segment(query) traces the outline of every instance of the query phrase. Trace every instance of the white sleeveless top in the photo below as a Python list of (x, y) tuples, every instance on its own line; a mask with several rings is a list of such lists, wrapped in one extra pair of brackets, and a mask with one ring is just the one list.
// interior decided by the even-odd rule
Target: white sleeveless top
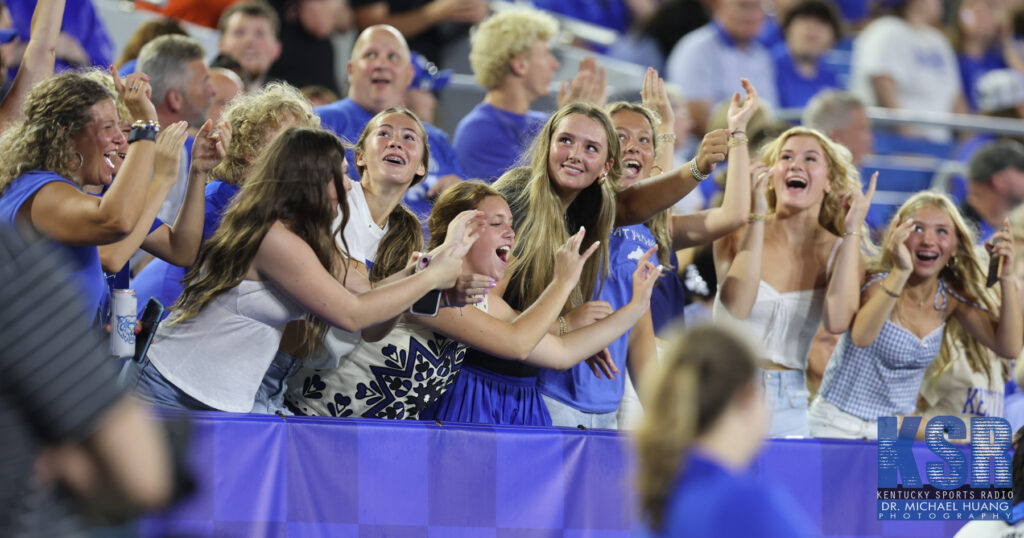
[(258, 388), (279, 347), (285, 324), (299, 318), (307, 312), (268, 282), (243, 280), (240, 284), (212, 300), (196, 317), (180, 323), (174, 323), (174, 315), (161, 324), (147, 356), (164, 378), (194, 398), (216, 409), (231, 412), (247, 413), (252, 409)]
[[(764, 280), (760, 280), (756, 300), (747, 318), (743, 321), (731, 315), (721, 300), (721, 287), (716, 295), (713, 307), (713, 320), (717, 323), (722, 323), (733, 326), (739, 334), (746, 336), (750, 345), (758, 356), (782, 367), (797, 370), (806, 370), (808, 353), (814, 337), (821, 322), (826, 288), (819, 288), (779, 292)], [(835, 243), (827, 261), (826, 274), (830, 274), (833, 261), (842, 242), (842, 237)]]

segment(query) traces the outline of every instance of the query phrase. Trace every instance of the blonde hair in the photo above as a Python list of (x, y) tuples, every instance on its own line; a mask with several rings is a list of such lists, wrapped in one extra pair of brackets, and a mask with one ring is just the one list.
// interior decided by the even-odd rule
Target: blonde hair
[[(597, 240), (601, 242), (598, 252), (587, 260), (580, 278), (562, 312), (567, 311), (590, 299), (603, 281), (602, 269), (609, 266), (608, 240), (615, 220), (617, 184), (621, 175), (620, 146), (611, 120), (603, 110), (592, 105), (577, 102), (564, 106), (551, 117), (533, 141), (530, 152), (530, 166), (513, 169), (503, 175), (493, 186), (507, 198), (512, 211), (517, 238), (506, 296), (515, 308), (526, 308), (536, 300), (554, 276), (555, 250), (583, 225), (586, 229), (583, 245), (588, 246)], [(606, 161), (610, 159), (613, 163), (606, 176), (595, 178), (594, 182), (579, 193), (565, 211), (549, 174), (549, 159), (551, 142), (558, 124), (572, 114), (580, 114), (596, 122), (604, 130), (607, 141)]]
[(756, 372), (754, 353), (739, 339), (721, 327), (707, 325), (687, 330), (672, 331), (676, 335), (666, 346), (662, 364), (646, 373), (644, 380), (644, 420), (635, 433), (638, 462), (636, 482), (643, 516), (650, 528), (660, 531), (664, 526), (669, 498), (678, 479), (685, 468), (686, 452), (698, 437), (712, 427), (740, 390), (753, 384)]
[(94, 105), (106, 99), (115, 100), (116, 94), (100, 83), (77, 73), (71, 72), (53, 76), (40, 82), (33, 87), (26, 99), (24, 121), (10, 126), (0, 139), (0, 194), (4, 193), (13, 180), (27, 172), (35, 170), (45, 170), (54, 172), (72, 181), (81, 188), (83, 182), (76, 173), (81, 165), (81, 155), (76, 151), (74, 140), (93, 119), (89, 109)]
[[(343, 169), (345, 150), (340, 140), (330, 132), (319, 128), (291, 127), (278, 135), (254, 164), (251, 177), (242, 185), (225, 212), (220, 226), (211, 238), (202, 245), (196, 261), (186, 274), (183, 292), (174, 307), (176, 317), (172, 323), (179, 323), (195, 317), (217, 297), (241, 283), (250, 268), (264, 238), (273, 224), (279, 221), (311, 247), (324, 269), (334, 275), (340, 264), (341, 251), (334, 237), (347, 224), (348, 218)], [(306, 356), (322, 343), (328, 325), (320, 319), (308, 314), (302, 356)], [(330, 230), (334, 208), (327, 191), (328, 183), (334, 183), (342, 218), (338, 230)]]
[[(653, 216), (643, 224), (651, 231), (658, 246), (658, 258), (660, 263), (666, 267), (672, 267), (671, 261), (672, 249), (671, 218), (672, 212), (671, 207)], [(652, 135), (652, 146), (656, 156), (660, 150), (658, 137), (654, 135), (661, 122), (660, 116), (654, 111), (645, 105), (620, 101), (606, 105), (605, 110), (613, 120), (616, 113), (625, 111), (640, 114), (646, 119), (651, 127)], [(622, 161), (621, 154), (617, 160)], [(666, 271), (666, 275), (672, 272)], [(673, 151), (670, 147), (668, 151)]]
[(113, 79), (109, 72), (96, 68), (91, 68), (80, 71), (81, 75), (91, 80), (98, 82), (103, 85), (111, 92), (117, 95), (115, 102), (119, 119), (123, 123), (132, 123), (132, 117), (130, 112), (121, 95), (117, 94)]
[[(369, 281), (376, 282), (403, 269), (414, 251), (422, 250), (423, 234), (419, 219), (408, 209), (400, 201), (388, 216), (387, 231), (380, 241), (373, 265), (369, 274)], [(414, 121), (423, 145), (423, 153), (421, 161), (425, 174), (415, 174), (407, 188), (418, 183), (424, 179), (429, 168), (429, 145), (426, 131), (421, 121), (412, 111), (401, 107), (392, 107), (381, 111), (368, 121), (355, 145), (354, 152), (357, 159), (364, 154), (367, 139), (387, 115), (398, 114), (403, 115)], [(365, 176), (366, 166), (356, 164), (357, 171), (364, 182), (368, 180)]]
[(558, 21), (540, 10), (523, 8), (509, 10), (493, 15), (481, 23), (471, 36), (471, 49), (469, 57), (472, 69), (477, 80), (485, 89), (491, 90), (500, 86), (511, 71), (510, 62), (516, 57), (530, 50), (537, 40), (548, 41), (558, 34)]
[[(846, 232), (844, 224), (845, 210), (842, 200), (842, 194), (853, 189), (862, 190), (859, 172), (852, 162), (852, 155), (846, 147), (834, 142), (818, 130), (805, 127), (793, 127), (783, 133), (773, 141), (765, 145), (762, 151), (762, 160), (770, 169), (777, 163), (784, 145), (791, 137), (804, 136), (815, 138), (823, 150), (828, 170), (828, 179), (831, 190), (826, 192), (820, 207), (819, 224), (834, 235), (841, 236)], [(771, 182), (769, 181), (767, 195), (770, 212), (775, 213), (777, 199)], [(865, 241), (869, 238), (866, 232), (863, 236)]]
[[(954, 292), (968, 301), (982, 306), (994, 315), (998, 315), (999, 298), (996, 291), (985, 288), (986, 272), (975, 250), (976, 233), (964, 220), (953, 202), (944, 194), (928, 191), (912, 195), (897, 211), (896, 222), (903, 222), (922, 208), (935, 208), (943, 212), (952, 221), (957, 241), (957, 248), (946, 267), (940, 271), (939, 276)], [(942, 346), (934, 368), (935, 375), (940, 375), (951, 365), (956, 346), (962, 346), (965, 356), (973, 371), (989, 374), (991, 366), (988, 349), (967, 332), (955, 318), (951, 317), (946, 322)], [(894, 261), (889, 251), (884, 251), (868, 265), (869, 273), (888, 272), (894, 265)], [(894, 313), (900, 315), (899, 302)]]
[(241, 94), (229, 101), (222, 116), (223, 121), (227, 121), (231, 128), (231, 140), (225, 157), (213, 170), (211, 176), (233, 185), (240, 185), (245, 178), (251, 164), (269, 143), (266, 137), (267, 132), (278, 128), (287, 120), (292, 120), (296, 126), (311, 127), (319, 126), (319, 118), (313, 114), (312, 107), (299, 90), (289, 84), (276, 82), (263, 85), (256, 94), (250, 95)]

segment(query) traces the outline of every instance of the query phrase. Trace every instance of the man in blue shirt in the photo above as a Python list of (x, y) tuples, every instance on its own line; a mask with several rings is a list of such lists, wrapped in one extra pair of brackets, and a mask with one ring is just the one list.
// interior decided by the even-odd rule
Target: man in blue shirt
[[(549, 42), (558, 34), (558, 22), (546, 13), (531, 9), (515, 9), (496, 14), (483, 22), (471, 38), (470, 62), (478, 83), (487, 90), (484, 100), (460, 121), (454, 134), (454, 145), (459, 164), (469, 176), (492, 182), (517, 163), (538, 131), (548, 119), (548, 114), (528, 109), (532, 102), (547, 95), (559, 63), (553, 56)], [(577, 100), (603, 105), (605, 87), (603, 71), (597, 68), (593, 60), (588, 59), (581, 63), (580, 74), (558, 94), (558, 107)]]
[[(347, 68), (350, 85), (348, 98), (314, 109), (324, 126), (354, 144), (371, 118), (379, 112), (390, 107), (404, 106), (405, 95), (413, 76), (410, 51), (404, 38), (393, 26), (377, 25), (366, 28), (357, 38)], [(455, 153), (446, 134), (438, 128), (425, 123), (430, 154), (428, 174), (424, 181), (409, 189), (405, 196), (406, 205), (422, 220), (429, 215), (432, 205), (428, 194), (439, 194), (440, 190), (431, 188), (451, 185), (466, 178), (456, 161)], [(354, 154), (348, 150), (349, 176), (358, 182), (359, 176), (355, 168)]]
[(823, 57), (828, 50), (833, 47), (840, 33), (840, 23), (834, 7), (821, 0), (804, 0), (788, 10), (782, 20), (782, 29), (786, 40), (773, 48), (772, 53), (775, 64), (779, 103), (782, 108), (802, 108), (816, 94), (824, 88), (840, 88), (836, 75), (823, 63)]
[(759, 100), (771, 109), (779, 105), (775, 84), (775, 71), (770, 52), (756, 40), (765, 18), (761, 0), (720, 0), (716, 5), (711, 22), (684, 36), (673, 49), (666, 62), (666, 81), (679, 87), (686, 97), (695, 135), (705, 134), (710, 112), (716, 104), (730, 98), (735, 90), (737, 79), (747, 78), (758, 88)]

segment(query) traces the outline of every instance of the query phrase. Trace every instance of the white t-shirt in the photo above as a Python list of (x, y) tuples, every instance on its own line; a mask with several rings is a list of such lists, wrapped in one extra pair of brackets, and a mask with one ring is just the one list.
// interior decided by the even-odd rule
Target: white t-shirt
[(1002, 417), (1004, 413), (1004, 392), (1003, 365), (1000, 359), (989, 353), (987, 357), (990, 361), (990, 374), (973, 371), (961, 347), (957, 346), (952, 349), (953, 357), (950, 364), (939, 375), (935, 375), (939, 368), (937, 360), (928, 367), (920, 390), (919, 413), (927, 419), (936, 416), (948, 415), (962, 417), (967, 424), (970, 417), (981, 416)]
[[(890, 76), (895, 82), (897, 98), (901, 108), (915, 111), (952, 112), (958, 96), (962, 93), (958, 65), (955, 54), (947, 38), (933, 27), (915, 28), (899, 17), (887, 16), (870, 23), (853, 42), (851, 88), (870, 104), (878, 105), (871, 83), (872, 76)], [(940, 127), (914, 127), (915, 134), (935, 142), (949, 142), (953, 134), (949, 129)]]
[[(368, 263), (373, 263), (380, 243), (388, 228), (387, 223), (383, 228), (377, 225), (373, 219), (360, 183), (354, 181), (346, 196), (349, 215), (349, 220), (342, 234), (347, 245), (350, 258)], [(340, 224), (341, 217), (340, 213), (333, 226)]]

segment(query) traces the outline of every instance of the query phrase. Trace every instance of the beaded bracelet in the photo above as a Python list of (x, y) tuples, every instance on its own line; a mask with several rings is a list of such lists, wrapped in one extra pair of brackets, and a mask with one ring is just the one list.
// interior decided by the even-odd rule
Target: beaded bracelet
[(708, 178), (711, 174), (705, 174), (701, 172), (696, 163), (696, 159), (692, 159), (689, 163), (689, 169), (694, 178), (698, 183)]
[(566, 320), (564, 316), (558, 316), (559, 328), (559, 335), (562, 336), (568, 333), (568, 325)]
[(748, 218), (748, 223), (763, 222), (767, 221), (768, 215), (766, 214), (751, 213)]
[(674, 142), (677, 138), (674, 133), (663, 133), (656, 136), (657, 140), (662, 141), (669, 141)]
[(149, 129), (158, 131), (162, 128), (158, 121), (152, 120), (136, 120), (131, 127), (134, 128), (138, 128)]

